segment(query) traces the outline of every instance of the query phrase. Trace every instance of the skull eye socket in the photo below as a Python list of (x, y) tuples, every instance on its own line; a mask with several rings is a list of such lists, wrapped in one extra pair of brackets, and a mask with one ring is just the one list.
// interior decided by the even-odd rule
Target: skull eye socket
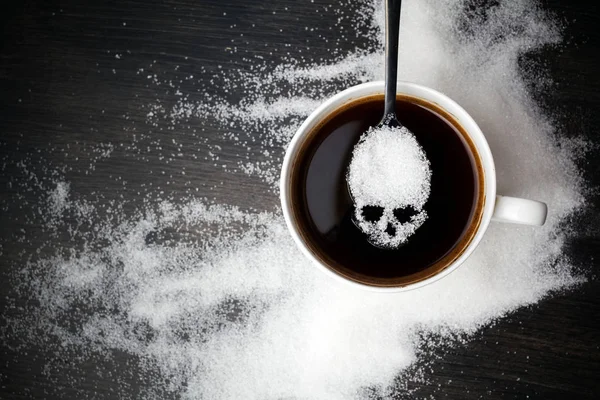
[(395, 217), (398, 221), (400, 223), (405, 223), (410, 221), (413, 216), (417, 214), (416, 210), (411, 206), (405, 206), (407, 207), (402, 207), (394, 209), (393, 213)]
[(368, 205), (363, 207), (361, 211), (362, 215), (366, 221), (371, 222), (377, 222), (382, 216), (384, 211), (384, 207)]

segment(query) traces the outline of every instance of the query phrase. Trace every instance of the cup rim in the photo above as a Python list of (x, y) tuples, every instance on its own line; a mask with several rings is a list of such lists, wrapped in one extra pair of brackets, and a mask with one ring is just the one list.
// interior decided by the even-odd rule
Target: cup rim
[(309, 133), (314, 126), (320, 122), (334, 110), (347, 102), (370, 95), (383, 94), (384, 90), (384, 81), (374, 81), (353, 86), (338, 93), (326, 100), (309, 115), (295, 133), (287, 148), (281, 169), (280, 184), (280, 195), (282, 210), (287, 227), (294, 241), (304, 255), (319, 269), (335, 279), (340, 280), (360, 289), (378, 292), (399, 292), (417, 289), (441, 279), (457, 269), (473, 252), (480, 242), (488, 227), (492, 217), (496, 192), (496, 180), (495, 167), (491, 151), (483, 133), (472, 117), (456, 102), (444, 94), (431, 88), (414, 83), (401, 81), (397, 81), (397, 93), (420, 98), (434, 104), (449, 113), (459, 122), (475, 145), (480, 157), (484, 176), (484, 204), (480, 222), (476, 232), (468, 245), (452, 263), (437, 273), (420, 281), (401, 286), (383, 287), (378, 287), (351, 280), (337, 273), (322, 263), (308, 248), (302, 239), (293, 220), (289, 189), (290, 173), (294, 163), (294, 158), (305, 135)]

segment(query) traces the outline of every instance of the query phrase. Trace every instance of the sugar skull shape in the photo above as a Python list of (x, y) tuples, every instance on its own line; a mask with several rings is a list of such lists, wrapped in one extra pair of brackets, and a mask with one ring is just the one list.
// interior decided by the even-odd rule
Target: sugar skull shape
[(398, 248), (407, 241), (426, 220), (428, 216), (424, 207), (429, 197), (431, 189), (431, 173), (430, 164), (422, 148), (412, 133), (404, 128), (372, 128), (361, 137), (353, 152), (347, 175), (347, 183), (354, 202), (353, 219), (356, 226), (364, 233), (371, 244), (378, 247), (390, 249)]

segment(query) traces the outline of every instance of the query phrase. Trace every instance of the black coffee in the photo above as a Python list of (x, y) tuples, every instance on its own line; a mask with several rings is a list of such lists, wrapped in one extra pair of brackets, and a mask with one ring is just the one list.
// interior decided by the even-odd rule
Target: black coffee
[(336, 272), (356, 281), (377, 286), (395, 286), (422, 280), (444, 268), (460, 255), (471, 239), (479, 223), (483, 202), (483, 183), (480, 163), (466, 132), (446, 112), (420, 99), (397, 96), (397, 117), (416, 137), (429, 159), (432, 173), (430, 197), (424, 207), (428, 215), (426, 222), (400, 248), (392, 250), (378, 248), (369, 243), (366, 236), (352, 221), (353, 207), (346, 181), (346, 175), (352, 151), (361, 134), (381, 120), (384, 106), (382, 95), (359, 99), (338, 109), (308, 135), (301, 146), (291, 180), (291, 193), (296, 221), (302, 236), (314, 254)]

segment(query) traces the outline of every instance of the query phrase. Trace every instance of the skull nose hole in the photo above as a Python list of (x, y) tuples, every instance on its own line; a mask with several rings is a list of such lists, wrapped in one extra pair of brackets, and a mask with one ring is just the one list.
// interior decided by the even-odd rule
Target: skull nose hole
[(396, 232), (396, 228), (389, 223), (388, 224), (385, 230), (386, 233), (391, 236), (395, 236)]
[(394, 209), (393, 213), (396, 219), (401, 223), (405, 223), (411, 220), (412, 217), (417, 214), (416, 210), (411, 206), (405, 206), (407, 207), (402, 207)]
[(363, 207), (361, 211), (362, 215), (366, 221), (371, 222), (375, 222), (379, 220), (382, 216), (384, 211), (384, 207), (368, 205)]

